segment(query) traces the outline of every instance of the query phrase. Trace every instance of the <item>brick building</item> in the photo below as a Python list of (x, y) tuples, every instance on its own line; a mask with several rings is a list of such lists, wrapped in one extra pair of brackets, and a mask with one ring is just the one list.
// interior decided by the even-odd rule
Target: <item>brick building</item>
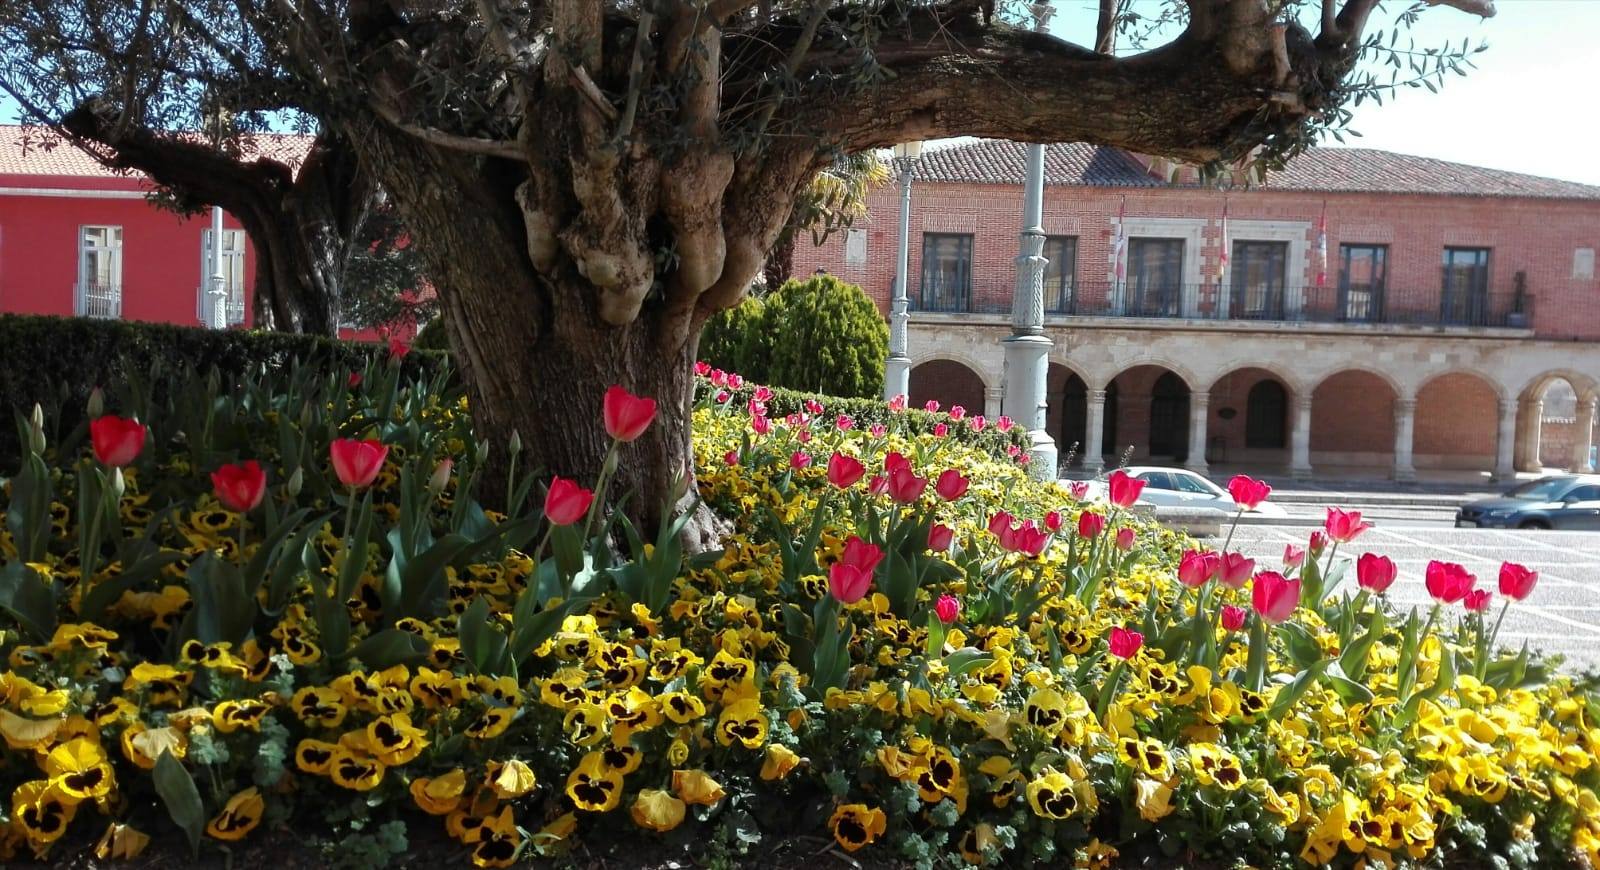
[[(1575, 468), (1588, 464), (1600, 371), (1599, 187), (1371, 150), (1311, 149), (1261, 185), (1201, 186), (1190, 169), (1110, 148), (1058, 143), (1047, 150), (1045, 203), (1047, 335), (1053, 339), (1046, 423), (1062, 452), (1092, 470), (1124, 453), (1206, 469), (1209, 463), (1284, 468), (1298, 476), (1380, 470), (1402, 480), (1435, 470), (1510, 475), (1547, 464)], [(1025, 146), (1001, 141), (982, 141), (925, 152), (913, 169), (909, 279), (912, 402), (935, 399), (995, 415), (999, 406), (1020, 222)], [(796, 275), (822, 269), (863, 286), (886, 312), (894, 281), (899, 191), (892, 185), (873, 192), (868, 217), (821, 246), (796, 251)], [(1542, 400), (1553, 383), (1574, 407), (1547, 427)], [(1120, 279), (1116, 257), (1119, 214), (1126, 234)]]

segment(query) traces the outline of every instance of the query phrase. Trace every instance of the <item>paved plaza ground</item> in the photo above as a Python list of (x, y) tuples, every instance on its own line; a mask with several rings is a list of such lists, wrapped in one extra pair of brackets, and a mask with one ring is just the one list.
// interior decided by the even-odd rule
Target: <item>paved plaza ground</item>
[[(1340, 554), (1355, 556), (1368, 551), (1390, 556), (1400, 568), (1400, 578), (1390, 591), (1392, 600), (1401, 607), (1417, 605), (1425, 609), (1431, 602), (1423, 585), (1423, 572), (1430, 558), (1459, 562), (1479, 577), (1479, 584), (1494, 589), (1501, 561), (1515, 561), (1540, 572), (1538, 587), (1529, 602), (1512, 606), (1501, 633), (1502, 644), (1519, 647), (1525, 640), (1531, 648), (1564, 655), (1575, 667), (1600, 670), (1600, 533), (1458, 529), (1442, 525), (1392, 523), (1373, 528)], [(1280, 562), (1285, 543), (1304, 544), (1312, 528), (1280, 526), (1242, 526), (1234, 537), (1234, 548), (1273, 567)], [(1497, 595), (1494, 612), (1500, 607)]]

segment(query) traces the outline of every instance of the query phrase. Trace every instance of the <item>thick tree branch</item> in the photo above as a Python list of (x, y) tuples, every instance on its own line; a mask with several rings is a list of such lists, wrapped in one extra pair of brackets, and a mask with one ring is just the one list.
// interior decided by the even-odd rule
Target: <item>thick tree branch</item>
[(399, 111), (380, 96), (370, 93), (368, 103), (375, 114), (394, 127), (429, 144), (453, 150), (517, 161), (527, 161), (527, 156), (518, 144), (514, 142), (458, 135), (410, 123), (404, 120)]
[(1116, 10), (1118, 0), (1099, 0), (1098, 15), (1096, 31), (1095, 51), (1100, 54), (1109, 55), (1114, 53)]

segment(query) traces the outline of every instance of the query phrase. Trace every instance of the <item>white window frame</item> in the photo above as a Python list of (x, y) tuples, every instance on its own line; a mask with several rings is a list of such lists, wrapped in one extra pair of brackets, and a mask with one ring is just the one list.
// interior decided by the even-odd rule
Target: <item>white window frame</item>
[[(244, 229), (225, 228), (223, 232), (225, 269), (224, 274), (226, 291), (226, 324), (230, 326), (244, 323), (245, 315), (245, 290), (246, 270), (245, 253), (247, 241)], [(200, 279), (197, 290), (197, 317), (202, 326), (208, 326), (213, 322), (210, 316), (212, 301), (211, 293), (214, 271), (212, 260), (212, 230), (208, 227), (201, 230), (200, 265)]]
[[(122, 311), (123, 228), (119, 225), (79, 225), (77, 239), (77, 279), (74, 290), (75, 315), (109, 319), (120, 319)], [(88, 274), (88, 261), (90, 253), (104, 253), (109, 259), (111, 281), (103, 283), (93, 281), (94, 276)], [(106, 244), (91, 244), (88, 238), (90, 231), (104, 230), (110, 241)]]

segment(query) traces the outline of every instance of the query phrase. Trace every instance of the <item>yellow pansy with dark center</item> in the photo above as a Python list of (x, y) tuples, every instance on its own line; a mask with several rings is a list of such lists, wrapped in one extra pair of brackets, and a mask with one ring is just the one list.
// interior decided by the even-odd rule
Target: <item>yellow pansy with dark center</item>
[(682, 676), (692, 664), (697, 663), (698, 657), (681, 649), (667, 649), (659, 651), (651, 651), (650, 677), (664, 683)]
[(653, 697), (636, 686), (610, 697), (603, 708), (615, 725), (614, 731), (640, 731), (652, 729), (661, 722), (661, 713)]
[(922, 800), (935, 803), (951, 792), (960, 778), (959, 764), (952, 754), (942, 747), (937, 747), (925, 764), (916, 769), (916, 780)]
[(1031, 694), (1025, 704), (1025, 718), (1028, 723), (1050, 734), (1054, 734), (1066, 720), (1067, 706), (1065, 698), (1053, 688), (1041, 688)]
[(1053, 769), (1047, 769), (1045, 773), (1029, 782), (1025, 789), (1028, 802), (1034, 813), (1045, 818), (1062, 819), (1071, 816), (1078, 808), (1078, 803), (1071, 778), (1064, 773)]
[(344, 720), (348, 712), (343, 696), (332, 688), (308, 687), (298, 690), (291, 699), (290, 708), (299, 720), (307, 724), (330, 728), (338, 727)]
[(622, 775), (608, 769), (599, 753), (588, 753), (569, 775), (565, 793), (578, 809), (591, 812), (605, 812), (615, 808), (620, 801), (623, 784)]
[(304, 772), (321, 775), (328, 773), (329, 767), (339, 747), (335, 744), (307, 738), (300, 741), (296, 746), (294, 754), (296, 766)]
[(1169, 779), (1171, 772), (1171, 760), (1164, 747), (1154, 740), (1128, 737), (1118, 741), (1118, 755), (1127, 766), (1161, 780)]
[(472, 680), (472, 689), (478, 696), (487, 698), (499, 705), (515, 707), (521, 703), (521, 692), (515, 679), (510, 677), (504, 677), (492, 678), (484, 676), (479, 676)]
[(99, 745), (86, 738), (78, 737), (61, 744), (51, 750), (45, 760), (45, 769), (51, 784), (66, 801), (75, 802), (97, 799), (108, 795), (115, 786), (114, 772)]
[(559, 670), (541, 683), (540, 692), (541, 701), (548, 706), (565, 709), (592, 700), (592, 694), (585, 684), (588, 678), (586, 673), (580, 668), (567, 667)]
[(661, 695), (657, 699), (666, 718), (677, 724), (685, 724), (703, 717), (706, 711), (704, 702), (698, 697), (682, 691), (676, 691)]
[(257, 700), (228, 700), (219, 703), (212, 711), (213, 722), (217, 730), (222, 733), (231, 733), (242, 727), (253, 731), (258, 730), (262, 719), (271, 708), (266, 704)]
[(409, 687), (410, 693), (418, 699), (426, 709), (439, 709), (453, 706), (464, 698), (465, 693), (460, 680), (447, 670), (434, 670), (423, 666), (411, 681)]
[(366, 735), (373, 754), (383, 764), (389, 766), (404, 765), (417, 757), (429, 745), (424, 731), (413, 726), (409, 715), (404, 713), (377, 718), (367, 726)]
[(802, 595), (811, 600), (819, 600), (828, 593), (828, 582), (825, 576), (818, 574), (812, 574), (799, 577), (799, 588)]
[(334, 783), (342, 787), (357, 791), (367, 791), (376, 787), (382, 780), (386, 771), (385, 765), (375, 759), (357, 754), (341, 746), (335, 748), (327, 769), (327, 774)]
[(493, 868), (510, 866), (523, 840), (515, 824), (512, 808), (508, 806), (502, 808), (499, 814), (484, 819), (471, 839), (475, 844), (472, 854), (473, 864), (478, 867)]
[(700, 685), (703, 695), (712, 701), (720, 701), (724, 693), (732, 688), (753, 680), (754, 672), (754, 664), (751, 660), (730, 655), (726, 650), (720, 650), (701, 675)]
[(643, 763), (643, 752), (633, 745), (611, 745), (599, 751), (603, 762), (606, 768), (616, 773), (624, 775), (631, 773), (637, 769)]
[(587, 634), (564, 632), (557, 636), (555, 649), (557, 656), (564, 660), (571, 661), (583, 661), (588, 659), (593, 650), (593, 639)]
[(504, 733), (510, 725), (514, 717), (514, 711), (504, 707), (489, 707), (464, 730), (467, 735), (475, 739), (491, 739)]
[(137, 708), (125, 698), (119, 697), (113, 697), (104, 702), (90, 706), (84, 712), (84, 717), (99, 727), (106, 727), (121, 722), (133, 721), (137, 716)]
[(427, 656), (430, 663), (436, 668), (445, 669), (465, 662), (465, 656), (460, 647), (459, 640), (452, 638), (441, 638), (432, 643)]
[(1248, 719), (1265, 712), (1268, 706), (1266, 698), (1257, 692), (1241, 688), (1239, 692), (1239, 704), (1241, 714)]
[(982, 823), (965, 831), (958, 843), (958, 850), (968, 863), (976, 866), (983, 864), (986, 850), (991, 849), (999, 844), (992, 825), (988, 823)]
[(861, 804), (845, 804), (836, 808), (830, 819), (830, 827), (837, 842), (847, 850), (853, 852), (873, 842), (886, 831), (886, 818), (881, 809)]
[(63, 799), (47, 780), (36, 780), (23, 783), (12, 794), (12, 817), (30, 843), (47, 844), (53, 842), (62, 836), (75, 815), (76, 804)]
[(191, 525), (198, 531), (208, 534), (215, 534), (232, 528), (234, 524), (234, 515), (230, 512), (221, 510), (191, 511), (190, 518)]
[(719, 718), (716, 729), (717, 742), (724, 746), (729, 746), (736, 742), (748, 749), (756, 749), (764, 745), (768, 732), (768, 722), (759, 701), (754, 698), (744, 698), (726, 707)]
[(609, 720), (604, 710), (594, 704), (584, 703), (569, 709), (563, 719), (563, 729), (574, 744), (585, 747), (593, 746), (606, 736), (606, 727)]
[(1151, 690), (1163, 695), (1177, 692), (1182, 688), (1182, 684), (1177, 678), (1174, 666), (1157, 663), (1151, 663), (1145, 671), (1145, 681)]
[(313, 664), (321, 660), (322, 654), (321, 647), (314, 642), (300, 635), (293, 635), (283, 639), (280, 644), (291, 663), (298, 665)]
[(264, 802), (256, 787), (249, 787), (232, 796), (221, 811), (207, 825), (206, 832), (214, 838), (226, 841), (236, 841), (242, 839), (260, 823), (264, 810)]

